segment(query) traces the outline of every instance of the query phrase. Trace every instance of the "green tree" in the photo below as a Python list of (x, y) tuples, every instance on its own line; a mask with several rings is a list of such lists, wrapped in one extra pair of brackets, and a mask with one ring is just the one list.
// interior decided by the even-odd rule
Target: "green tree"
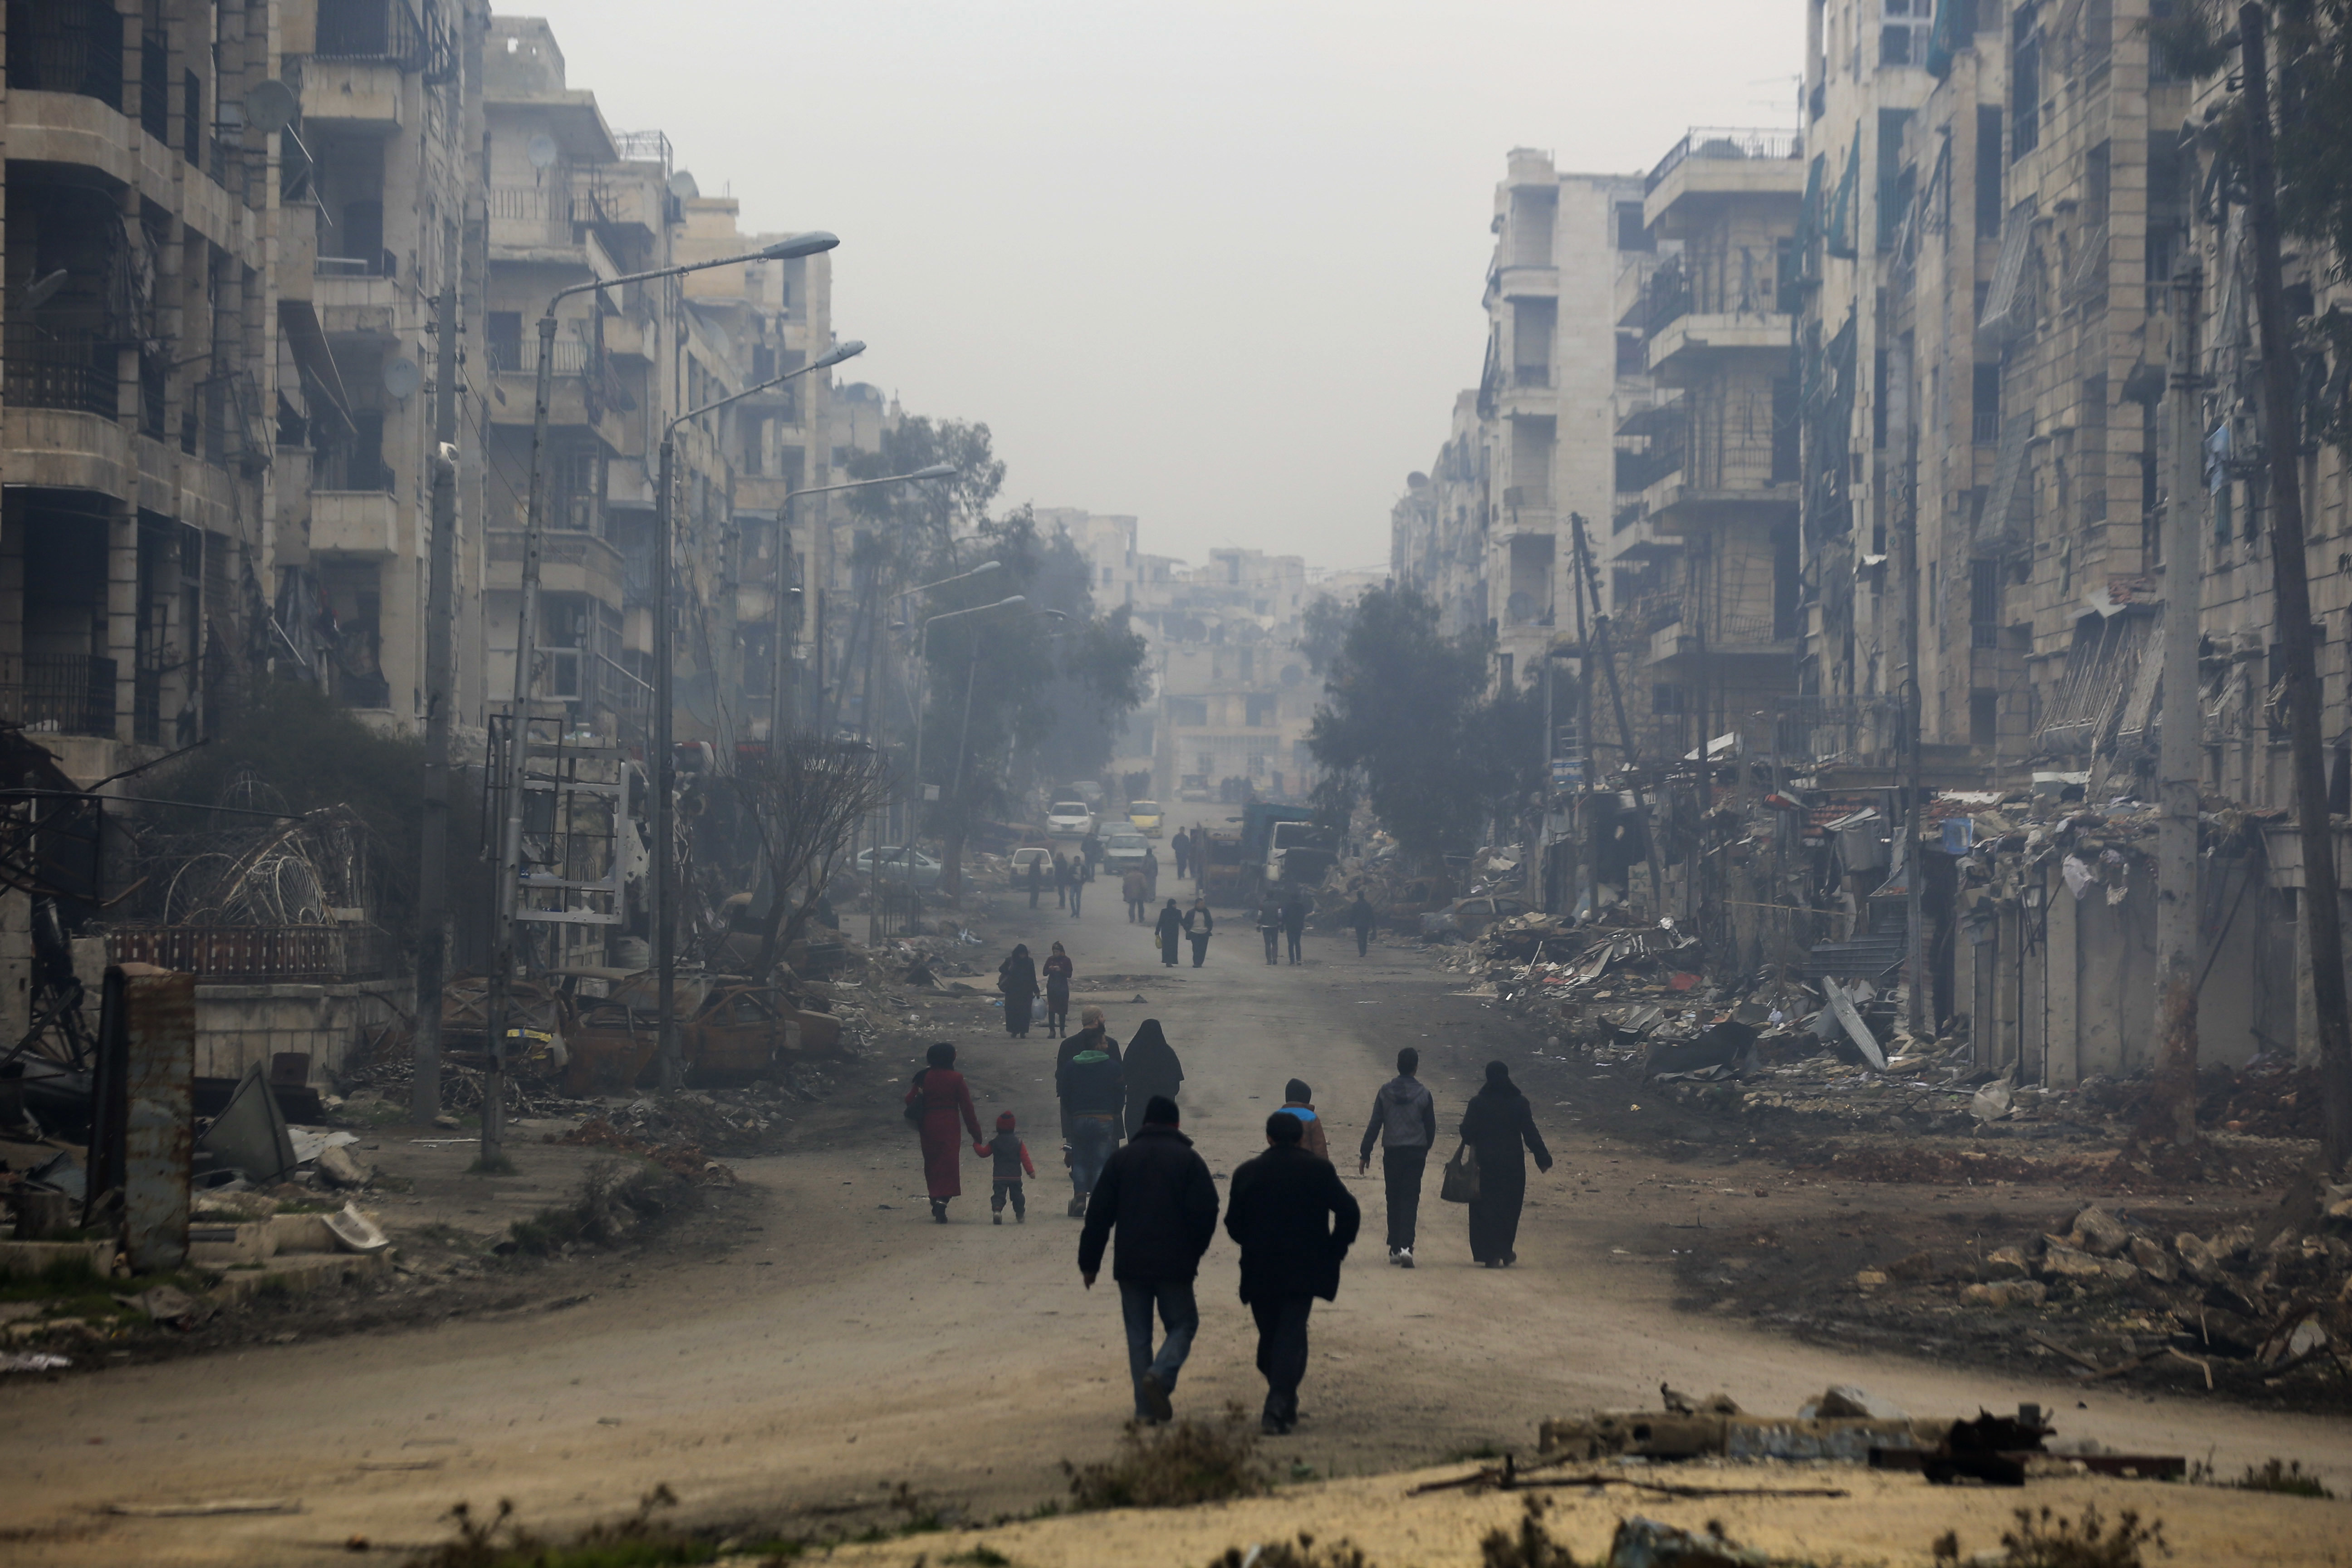
[(942, 838), (949, 882), (959, 882), (963, 845), (976, 824), (1006, 809), (1034, 785), (1094, 772), (1108, 755), (1112, 726), (1142, 700), (1145, 644), (1120, 606), (1107, 617), (1095, 615), (1087, 564), (1066, 535), (1041, 537), (1029, 507), (982, 522), (943, 558), (927, 556), (924, 569), (936, 580), (994, 559), (1000, 570), (935, 592), (926, 605), (929, 615), (990, 605), (1018, 594), (1023, 605), (964, 616), (935, 626), (929, 636), (921, 782), (940, 789), (926, 820)]
[(1301, 618), (1302, 629), (1298, 646), (1314, 675), (1323, 676), (1337, 656), (1357, 610), (1358, 600), (1344, 600), (1327, 592), (1317, 595), (1304, 606)]
[(1340, 816), (1359, 788), (1409, 857), (1424, 866), (1442, 853), (1468, 851), (1489, 818), (1512, 819), (1526, 791), (1539, 786), (1540, 699), (1529, 691), (1487, 692), (1493, 651), (1491, 637), (1481, 632), (1450, 639), (1439, 631), (1437, 606), (1411, 587), (1367, 591), (1355, 606), (1328, 665), (1325, 699), (1313, 719), (1307, 743), (1328, 777), (1317, 802), (1327, 816)]

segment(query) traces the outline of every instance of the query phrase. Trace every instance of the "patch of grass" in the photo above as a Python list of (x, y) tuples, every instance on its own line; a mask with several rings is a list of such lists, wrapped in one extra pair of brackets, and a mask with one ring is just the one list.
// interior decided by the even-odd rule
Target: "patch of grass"
[(2111, 1530), (2095, 1504), (2086, 1505), (2079, 1521), (2065, 1520), (2045, 1505), (2038, 1513), (2023, 1508), (2015, 1511), (2017, 1529), (2004, 1532), (2001, 1539), (2005, 1568), (2145, 1568), (2144, 1548), (2151, 1547), (2168, 1555), (2159, 1520), (2144, 1524), (2137, 1510), (2121, 1510)]
[(84, 1252), (60, 1256), (37, 1272), (26, 1274), (0, 1271), (0, 1300), (26, 1300), (98, 1290), (105, 1282)]
[[(1516, 1531), (1492, 1529), (1481, 1539), (1481, 1568), (1578, 1568), (1570, 1551), (1551, 1538), (1543, 1518), (1549, 1507), (1547, 1500), (1530, 1495), (1524, 1500), (1524, 1510)], [(1710, 1525), (1710, 1534), (1720, 1535), (1719, 1527)]]
[[(456, 1530), (455, 1539), (412, 1560), (417, 1568), (660, 1568), (711, 1563), (721, 1554), (721, 1543), (656, 1525), (656, 1512), (677, 1506), (677, 1497), (666, 1484), (659, 1484), (641, 1500), (635, 1515), (618, 1524), (593, 1528), (572, 1542), (560, 1544), (541, 1539), (520, 1524), (512, 1502), (502, 1500), (488, 1519), (478, 1517), (467, 1502), (457, 1503), (447, 1516)], [(750, 1551), (770, 1560), (799, 1555), (801, 1545), (747, 1548), (729, 1542), (730, 1553)]]
[(1130, 1423), (1111, 1459), (1082, 1466), (1063, 1462), (1076, 1510), (1093, 1510), (1131, 1507), (1178, 1507), (1264, 1494), (1270, 1485), (1257, 1456), (1257, 1432), (1239, 1404), (1228, 1404), (1221, 1419), (1208, 1423), (1185, 1418), (1155, 1432)]
[(2304, 1470), (2299, 1461), (2284, 1461), (2273, 1456), (2259, 1467), (2249, 1465), (2242, 1478), (2226, 1485), (2240, 1489), (2330, 1500), (2336, 1495), (2314, 1474)]

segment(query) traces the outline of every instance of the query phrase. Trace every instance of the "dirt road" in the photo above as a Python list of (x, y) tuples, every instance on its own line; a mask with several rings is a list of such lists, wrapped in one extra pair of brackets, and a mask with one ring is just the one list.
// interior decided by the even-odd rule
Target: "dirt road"
[[(1057, 1462), (1106, 1450), (1130, 1408), (1114, 1295), (1081, 1289), (1053, 1129), (1050, 1039), (1006, 1040), (989, 1009), (958, 1037), (984, 1114), (1016, 1110), (1041, 1163), (1027, 1226), (988, 1224), (984, 1163), (972, 1159), (950, 1226), (930, 1224), (894, 1088), (912, 1064), (883, 1061), (844, 1086), (844, 1131), (829, 1144), (738, 1166), (755, 1191), (733, 1247), (635, 1271), (566, 1312), (297, 1345), (0, 1388), (0, 1473), (11, 1478), (0, 1555), (22, 1563), (266, 1563), (339, 1557), (353, 1535), (378, 1546), (434, 1542), (450, 1503), (512, 1499), (526, 1520), (550, 1530), (620, 1513), (661, 1482), (696, 1512), (872, 1502), (901, 1481), (982, 1517), (1024, 1510), (1062, 1490)], [(1538, 1115), (1561, 1160), (1535, 1181), (1515, 1270), (1473, 1268), (1458, 1210), (1426, 1203), (1419, 1269), (1382, 1266), (1379, 1177), (1356, 1177), (1353, 1143), (1398, 1046), (1419, 1045), (1449, 1128), (1484, 1061), (1517, 1036), (1410, 952), (1310, 934), (1307, 965), (1267, 968), (1238, 917), (1223, 926), (1205, 969), (1160, 970), (1146, 935), (1100, 888), (1086, 920), (1019, 909), (998, 923), (1006, 940), (1069, 942), (1081, 975), (1146, 973), (1148, 1004), (1110, 1005), (1115, 1035), (1157, 1016), (1186, 1063), (1185, 1125), (1221, 1175), (1255, 1151), (1288, 1077), (1310, 1081), (1367, 1222), (1337, 1305), (1317, 1310), (1304, 1423), (1283, 1452), (1327, 1477), (1424, 1465), (1485, 1443), (1530, 1449), (1539, 1418), (1596, 1405), (1644, 1405), (1664, 1380), (1696, 1393), (1725, 1388), (1751, 1410), (1784, 1411), (1833, 1382), (1856, 1382), (1923, 1415), (2034, 1401), (2056, 1411), (2063, 1436), (2206, 1458), (2225, 1472), (2273, 1454), (2297, 1458), (2340, 1488), (2352, 1482), (2352, 1434), (2342, 1424), (2081, 1389), (2061, 1373), (2008, 1378), (1798, 1344), (1675, 1310), (1669, 1225), (1806, 1225), (1853, 1195), (1759, 1165), (1669, 1166)], [(1192, 1410), (1260, 1399), (1231, 1246), (1220, 1237), (1202, 1274), (1203, 1331), (1177, 1400)], [(160, 1519), (110, 1516), (106, 1504), (299, 1499), (299, 1512)]]

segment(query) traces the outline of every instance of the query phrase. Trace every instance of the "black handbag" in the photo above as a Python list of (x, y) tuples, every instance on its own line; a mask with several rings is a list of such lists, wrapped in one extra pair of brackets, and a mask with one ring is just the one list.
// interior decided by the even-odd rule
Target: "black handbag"
[(910, 1128), (920, 1131), (926, 1111), (921, 1094), (923, 1081), (929, 1068), (918, 1070), (912, 1079), (911, 1097), (905, 1105), (904, 1116)]
[(1467, 1205), (1478, 1201), (1481, 1195), (1480, 1173), (1475, 1152), (1465, 1141), (1444, 1168), (1440, 1194), (1441, 1201)]

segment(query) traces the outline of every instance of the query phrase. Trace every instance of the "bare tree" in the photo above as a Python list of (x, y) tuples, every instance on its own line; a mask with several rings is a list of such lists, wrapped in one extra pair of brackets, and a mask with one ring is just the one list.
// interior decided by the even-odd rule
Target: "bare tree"
[(756, 969), (767, 974), (781, 952), (802, 935), (858, 821), (878, 810), (890, 796), (887, 763), (884, 756), (864, 743), (824, 739), (805, 732), (788, 737), (781, 748), (771, 746), (767, 757), (744, 764), (735, 778), (742, 804), (758, 839), (771, 889)]

